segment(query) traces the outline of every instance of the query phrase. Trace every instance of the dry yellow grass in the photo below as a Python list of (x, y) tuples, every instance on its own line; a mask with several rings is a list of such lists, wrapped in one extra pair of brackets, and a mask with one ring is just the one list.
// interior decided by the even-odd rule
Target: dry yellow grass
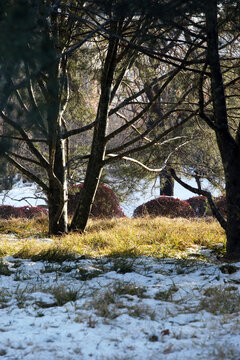
[(188, 219), (178, 218), (174, 219), (166, 218), (147, 218), (130, 219), (124, 218), (120, 219), (102, 220), (90, 220), (85, 234), (73, 233), (59, 237), (53, 237), (53, 243), (42, 243), (33, 238), (31, 239), (25, 239), (31, 235), (42, 237), (47, 235), (47, 221), (42, 218), (22, 221), (15, 219), (9, 220), (8, 222), (0, 221), (0, 233), (7, 233), (14, 232), (22, 241), (12, 242), (2, 240), (0, 244), (0, 257), (8, 254), (25, 258), (32, 257), (48, 259), (54, 260), (55, 257), (63, 260), (68, 257), (71, 259), (73, 254), (90, 256), (134, 256), (143, 255), (147, 256), (168, 257), (183, 256), (186, 249), (195, 245), (199, 245), (213, 248), (219, 243), (225, 244), (225, 234), (223, 230), (215, 220), (211, 219)]
[(31, 219), (21, 218), (12, 218), (8, 220), (4, 219), (0, 219), (0, 234), (13, 234), (18, 237), (21, 238), (25, 238), (31, 236), (43, 236), (41, 237), (47, 236), (48, 232), (48, 220), (47, 218), (44, 214), (43, 216), (37, 217)]

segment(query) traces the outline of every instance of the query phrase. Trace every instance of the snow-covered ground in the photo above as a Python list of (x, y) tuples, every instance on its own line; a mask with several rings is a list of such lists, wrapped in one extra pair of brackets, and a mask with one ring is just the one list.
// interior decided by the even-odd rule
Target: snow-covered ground
[[(230, 265), (219, 262), (201, 262), (193, 257), (188, 260), (148, 258), (126, 259), (90, 258), (80, 257), (74, 261), (66, 261), (62, 263), (37, 262), (9, 257), (5, 257), (0, 264), (0, 359), (29, 360), (83, 360), (87, 359), (102, 360), (145, 359), (186, 360), (200, 359), (205, 360), (240, 360), (240, 262)], [(11, 241), (18, 241), (12, 237)]]

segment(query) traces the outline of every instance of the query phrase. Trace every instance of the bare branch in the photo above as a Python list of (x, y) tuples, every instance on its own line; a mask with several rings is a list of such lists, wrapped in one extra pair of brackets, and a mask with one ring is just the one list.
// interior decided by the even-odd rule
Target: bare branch
[[(85, 37), (81, 41), (74, 45), (69, 49), (62, 53), (56, 58), (59, 59), (64, 57), (67, 56), (79, 48), (85, 43), (95, 34), (99, 32), (99, 31), (104, 29), (104, 25), (105, 26), (111, 22), (111, 20), (107, 20), (107, 21), (103, 23), (104, 24), (98, 26), (93, 30)], [(69, 16), (69, 14), (65, 14), (68, 16)], [(86, 21), (85, 19), (84, 21)]]
[[(108, 115), (109, 117), (116, 113), (117, 112), (123, 107), (129, 104), (135, 99), (139, 97), (146, 92), (146, 89), (144, 87), (143, 89), (134, 94), (123, 101), (117, 106), (114, 108), (110, 110)], [(177, 71), (175, 70), (173, 70), (166, 74), (165, 74), (158, 78), (153, 80), (148, 86), (151, 88), (152, 87), (161, 81), (162, 81)]]
[(6, 153), (3, 154), (3, 155), (6, 159), (8, 161), (11, 163), (19, 170), (31, 180), (34, 182), (36, 182), (43, 190), (46, 194), (48, 192), (48, 188), (46, 184), (42, 181), (35, 175), (29, 171), (19, 163)]
[[(191, 114), (183, 120), (182, 121), (181, 123), (177, 123), (177, 124), (171, 127), (162, 133), (160, 134), (151, 141), (146, 144), (124, 151), (126, 152), (121, 153), (114, 158), (114, 161), (118, 160), (116, 159), (120, 159), (124, 156), (127, 156), (131, 154), (145, 150), (150, 147), (157, 143), (158, 141), (166, 136), (174, 130), (181, 126), (188, 121), (194, 116), (197, 114), (198, 110), (197, 110)], [(105, 159), (103, 162), (104, 165), (109, 163), (113, 161), (110, 157), (109, 159)], [(106, 152), (106, 156), (110, 153), (111, 153), (116, 150), (115, 149), (111, 149)]]
[(201, 189), (195, 188), (187, 184), (179, 178), (176, 174), (175, 170), (171, 168), (170, 171), (171, 174), (174, 179), (181, 185), (188, 190), (199, 195), (203, 195), (203, 196), (207, 197), (207, 198), (213, 214), (216, 218), (224, 230), (226, 230), (227, 226), (227, 222), (226, 221), (221, 214), (217, 208), (212, 198), (212, 196), (210, 192)]
[(37, 120), (36, 124), (43, 133), (45, 135), (47, 135), (47, 132), (45, 128), (43, 119), (36, 100), (32, 83), (32, 78), (31, 80), (30, 75), (28, 67), (26, 63), (25, 64), (25, 68), (27, 80), (27, 90), (29, 95), (29, 99), (32, 107), (35, 112), (36, 110)]
[(105, 142), (107, 142), (114, 137), (126, 129), (133, 124), (138, 120), (148, 111), (149, 111), (152, 106), (159, 97), (163, 91), (176, 75), (180, 70), (178, 69), (176, 69), (168, 78), (160, 88), (156, 94), (153, 98), (143, 110), (126, 124), (120, 127), (105, 137)]
[[(153, 168), (150, 168), (141, 162), (133, 158), (127, 157), (128, 156), (124, 156), (120, 159), (125, 160), (134, 163), (138, 165), (149, 172), (159, 173), (164, 170), (164, 169), (166, 165), (165, 165), (162, 167), (157, 169)], [(108, 154), (107, 157), (109, 157), (114, 160), (118, 155), (119, 154)]]
[(35, 155), (43, 167), (48, 170), (49, 166), (49, 164), (43, 155), (41, 155), (39, 151), (37, 149), (33, 144), (27, 134), (20, 125), (13, 121), (9, 118), (2, 112), (0, 112), (0, 115), (6, 123), (19, 132), (23, 139), (25, 139), (27, 145), (32, 154)]
[[(179, 100), (170, 110), (155, 122), (151, 128), (146, 130), (141, 134), (133, 139), (119, 146), (113, 150), (111, 151), (116, 152), (118, 152), (134, 144), (143, 139), (145, 139), (146, 135), (147, 135), (155, 128), (165, 119), (169, 117), (172, 113), (172, 112), (176, 111), (176, 107), (183, 102), (188, 95), (193, 89), (194, 88), (190, 88)], [(132, 124), (133, 119), (137, 119), (138, 121), (138, 114), (137, 116), (127, 123), (126, 125)], [(123, 126), (119, 128), (119, 129), (123, 128)], [(150, 140), (149, 143), (151, 142)]]
[[(125, 123), (128, 123), (128, 121), (126, 117), (118, 112), (115, 114), (125, 121)], [(136, 125), (135, 127), (132, 123), (131, 127), (137, 134), (141, 136), (142, 134), (136, 127)], [(143, 139), (149, 142), (150, 141), (151, 141), (150, 139), (144, 136)]]
[(19, 137), (8, 135), (0, 135), (1, 138), (7, 138), (11, 139), (16, 140), (27, 142), (39, 142), (46, 143), (48, 142), (44, 139), (33, 139), (35, 138), (28, 139), (24, 139)]
[(24, 156), (22, 156), (18, 154), (12, 152), (8, 152), (9, 155), (14, 156), (14, 157), (25, 161), (30, 162), (36, 165), (41, 166), (41, 164), (37, 161), (33, 160), (35, 159), (28, 158)]
[(88, 155), (78, 155), (72, 158), (66, 163), (65, 167), (66, 169), (69, 168), (72, 163), (79, 160), (86, 160), (90, 158), (90, 154), (86, 154)]
[(96, 125), (96, 121), (93, 122), (89, 124), (76, 129), (70, 130), (66, 132), (64, 132), (61, 136), (62, 139), (66, 139), (71, 136), (80, 134), (80, 133), (90, 130)]
[[(141, 162), (133, 158), (127, 157), (128, 156), (124, 156), (120, 159), (132, 162), (138, 165), (143, 168), (149, 172), (160, 173), (165, 169), (170, 158), (170, 157), (182, 147), (184, 146), (192, 140), (190, 140), (183, 143), (178, 146), (172, 151), (169, 154), (165, 160), (164, 159), (163, 166), (160, 168), (150, 168)], [(109, 154), (106, 156), (110, 158), (114, 161), (115, 158), (119, 159), (120, 154)], [(163, 143), (159, 145), (162, 145), (166, 142), (163, 142)], [(174, 139), (169, 139), (172, 140)]]

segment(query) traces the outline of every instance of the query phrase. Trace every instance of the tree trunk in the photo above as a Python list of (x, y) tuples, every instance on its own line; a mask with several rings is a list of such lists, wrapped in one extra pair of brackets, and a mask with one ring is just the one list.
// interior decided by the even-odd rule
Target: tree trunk
[(236, 153), (236, 156), (229, 161), (229, 165), (227, 170), (226, 183), (226, 190), (227, 212), (227, 257), (230, 259), (240, 259), (240, 165), (240, 155)]
[(49, 183), (48, 201), (49, 213), (49, 233), (53, 235), (59, 235), (68, 231), (68, 219), (67, 208), (68, 200), (67, 183), (67, 179), (65, 165), (65, 147), (64, 140), (58, 140), (56, 146), (55, 160), (54, 173), (55, 176), (50, 176)]
[(98, 159), (93, 159), (92, 163), (88, 167), (88, 171), (85, 179), (84, 184), (80, 192), (80, 196), (77, 208), (74, 214), (71, 225), (70, 230), (77, 230), (81, 232), (84, 232), (91, 210), (101, 175), (102, 169), (101, 162), (102, 164), (102, 158), (98, 163), (93, 161)]
[(160, 195), (173, 196), (174, 196), (174, 180), (170, 173), (168, 171), (164, 171), (159, 175), (160, 177)]
[(221, 156), (225, 173), (226, 187), (227, 215), (227, 252), (226, 256), (230, 259), (240, 259), (240, 165), (240, 155), (239, 142), (236, 142), (229, 130), (225, 95), (222, 76), (219, 54), (218, 47), (218, 34), (217, 11), (217, 0), (213, 0), (208, 2), (206, 10), (207, 45), (207, 58), (211, 73), (211, 90), (213, 102), (213, 109), (214, 113), (213, 120), (213, 126), (215, 130), (217, 141)]
[[(105, 139), (108, 123), (108, 119), (109, 105), (111, 97), (111, 88), (113, 80), (113, 76), (116, 64), (117, 47), (119, 41), (115, 38), (110, 38), (109, 40), (107, 56), (106, 56), (101, 79), (101, 96), (100, 96), (93, 139), (90, 158), (83, 187), (80, 193), (80, 199), (71, 224), (70, 230), (77, 230), (81, 232), (84, 232), (91, 210), (101, 175), (106, 148), (106, 143)], [(116, 22), (111, 24), (111, 29), (113, 33), (117, 33), (118, 25)]]

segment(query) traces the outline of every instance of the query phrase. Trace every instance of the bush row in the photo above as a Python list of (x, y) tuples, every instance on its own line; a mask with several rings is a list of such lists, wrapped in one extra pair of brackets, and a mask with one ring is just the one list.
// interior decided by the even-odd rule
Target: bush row
[[(152, 216), (168, 216), (172, 218), (179, 217), (183, 217), (187, 218), (192, 217), (201, 217), (207, 215), (213, 215), (207, 201), (207, 198), (203, 196), (199, 196), (193, 197), (187, 200), (182, 200), (172, 197), (162, 196), (156, 199), (151, 200), (137, 207), (134, 211), (133, 216), (136, 217), (149, 215)], [(103, 217), (107, 218), (116, 217), (123, 217), (125, 216), (119, 204), (118, 198), (110, 188), (103, 184), (101, 184), (98, 189), (96, 194), (94, 203), (91, 212), (91, 217)], [(20, 207), (15, 207), (7, 205), (0, 205), (0, 218), (7, 219), (12, 217), (19, 218), (31, 218), (35, 216), (39, 216), (43, 214), (47, 214), (47, 210), (41, 207), (32, 207), (28, 206)], [(69, 214), (72, 215), (76, 208), (79, 198), (82, 184), (72, 187), (69, 197)], [(223, 196), (215, 199), (216, 206), (222, 214), (224, 216), (226, 216), (226, 200)]]
[(45, 214), (47, 214), (47, 210), (43, 208), (39, 207), (29, 207), (31, 206), (16, 207), (8, 205), (1, 205), (0, 208), (0, 218), (4, 219), (8, 219), (12, 217), (17, 218), (31, 218)]
[[(206, 197), (200, 196), (193, 197), (187, 200), (181, 200), (173, 197), (161, 196), (161, 197), (151, 200), (137, 207), (134, 211), (133, 216), (135, 217), (148, 215), (153, 216), (167, 216), (172, 218), (177, 217), (186, 217), (184, 218), (193, 217), (201, 217), (206, 215), (211, 216), (212, 212), (210, 208)], [(215, 203), (218, 209), (224, 217), (227, 215), (226, 206), (226, 198), (222, 196), (215, 199)]]
[[(104, 184), (100, 184), (96, 193), (95, 200), (91, 212), (91, 217), (123, 217), (125, 216), (120, 206), (119, 201), (117, 197), (113, 191), (109, 187)], [(43, 214), (47, 214), (47, 210), (43, 208), (39, 207), (31, 207), (27, 206), (21, 207), (15, 207), (6, 205), (2, 205), (0, 208), (0, 218), (7, 219), (12, 217), (17, 218), (31, 218), (35, 216), (39, 216)], [(83, 184), (73, 186), (70, 190), (68, 208), (69, 215), (73, 214), (76, 208), (79, 198), (81, 189)]]

